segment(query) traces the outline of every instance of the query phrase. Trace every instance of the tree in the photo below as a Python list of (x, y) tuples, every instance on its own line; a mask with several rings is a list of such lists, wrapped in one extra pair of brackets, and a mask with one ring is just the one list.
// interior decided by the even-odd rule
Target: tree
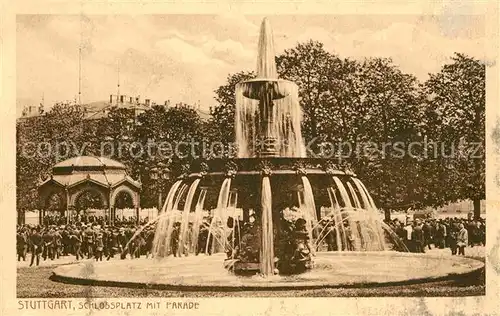
[(325, 50), (322, 43), (313, 40), (303, 43), (299, 43), (296, 47), (285, 50), (283, 54), (276, 57), (277, 70), (281, 78), (295, 82), (299, 88), (299, 95), (301, 107), (304, 115), (303, 118), (302, 128), (303, 136), (307, 142), (325, 133), (324, 122), (320, 117), (325, 115), (322, 99), (323, 95), (327, 93), (329, 88), (329, 83), (328, 78), (335, 65), (340, 63), (340, 60), (334, 55)]
[(456, 53), (450, 64), (444, 65), (439, 73), (431, 75), (424, 85), (427, 98), (426, 106), (427, 120), (426, 133), (440, 145), (438, 158), (436, 164), (445, 180), (441, 185), (444, 190), (440, 191), (448, 201), (455, 201), (459, 199), (471, 199), (474, 204), (474, 215), (477, 219), (480, 215), (480, 201), (485, 198), (485, 64), (478, 60), (465, 55)]
[[(157, 196), (161, 194), (173, 183), (174, 171), (173, 161), (177, 159), (183, 163), (187, 163), (193, 160), (195, 156), (201, 155), (201, 146), (203, 138), (204, 124), (198, 114), (192, 106), (185, 104), (178, 104), (174, 107), (167, 108), (156, 105), (138, 116), (133, 138), (144, 149), (141, 155), (135, 158), (134, 165), (142, 180), (143, 186), (143, 206), (148, 207), (156, 206)], [(161, 175), (170, 175), (169, 179), (163, 179)], [(156, 179), (152, 176), (152, 172), (160, 176)]]
[(38, 207), (38, 203), (37, 184), (49, 175), (51, 167), (58, 162), (76, 155), (74, 148), (81, 148), (82, 144), (84, 140), (81, 136), (81, 131), (84, 129), (83, 124), (84, 112), (80, 105), (68, 102), (56, 103), (49, 111), (40, 116), (29, 118), (28, 119), (17, 123), (16, 138), (16, 153), (17, 205), (18, 209), (26, 208), (30, 209), (34, 209)]

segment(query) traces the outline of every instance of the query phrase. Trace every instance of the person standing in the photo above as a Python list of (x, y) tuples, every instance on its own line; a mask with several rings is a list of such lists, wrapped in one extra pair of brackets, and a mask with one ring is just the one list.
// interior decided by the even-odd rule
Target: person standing
[(459, 226), (460, 230), (457, 236), (458, 255), (464, 255), (465, 257), (465, 248), (468, 244), (468, 232), (463, 223), (459, 223), (461, 224)]
[(430, 251), (431, 249), (431, 226), (427, 219), (423, 224), (422, 229), (425, 242), (424, 247), (424, 249), (426, 245)]
[(54, 233), (53, 232), (54, 239), (53, 244), (54, 242), (53, 252), (53, 256), (57, 259), (59, 259), (62, 253), (62, 238), (60, 233), (57, 227), (56, 226)]
[(128, 240), (125, 231), (125, 230), (123, 227), (119, 229), (119, 233), (117, 237), (120, 254), (120, 259), (125, 259), (127, 254), (128, 249), (125, 249), (126, 245)]
[(458, 223), (455, 220), (450, 227), (449, 238), (449, 246), (451, 250), (452, 255), (456, 255), (457, 253), (457, 240), (459, 229)]
[(147, 258), (148, 258), (150, 254), (153, 256), (152, 249), (153, 251), (154, 233), (155, 233), (154, 230), (149, 228), (149, 229), (146, 230), (145, 237), (146, 259)]
[(412, 238), (414, 246), (414, 251), (417, 253), (423, 253), (426, 251), (424, 250), (425, 244), (424, 233), (421, 225), (419, 220), (418, 219), (415, 221), (415, 225), (413, 228), (412, 234)]
[(100, 232), (98, 232), (96, 236), (95, 243), (95, 257), (96, 261), (102, 261), (104, 244), (103, 238), (103, 234)]
[(85, 250), (87, 254), (87, 258), (89, 259), (93, 257), (94, 255), (93, 253), (94, 249), (94, 245), (95, 233), (92, 226), (89, 225), (85, 231), (84, 230), (85, 242)]
[(49, 229), (43, 233), (42, 237), (43, 241), (43, 251), (42, 256), (44, 261), (48, 258), (52, 260), (54, 259), (53, 256), (53, 247), (54, 237), (52, 228)]
[(17, 239), (16, 237), (17, 243), (17, 252), (18, 260), (19, 262), (22, 257), (23, 261), (26, 261), (26, 253), (25, 249), (27, 245), (27, 239), (26, 235), (23, 230), (18, 230), (17, 235)]
[(171, 245), (172, 253), (176, 258), (178, 254), (179, 256), (180, 256), (180, 252), (179, 255), (178, 252), (179, 248), (178, 246), (179, 240), (180, 226), (180, 222), (176, 222), (174, 225), (174, 227), (171, 234)]
[(404, 242), (407, 248), (410, 252), (415, 252), (412, 238), (413, 232), (412, 221), (410, 220), (408, 220), (406, 225), (404, 228), (405, 233), (405, 237)]
[(81, 253), (82, 239), (82, 235), (79, 230), (75, 229), (71, 232), (70, 238), (72, 241), (72, 242), (74, 249), (74, 253), (76, 257), (76, 260), (83, 259), (83, 254)]
[(30, 244), (32, 256), (31, 257), (30, 267), (32, 266), (36, 257), (36, 265), (38, 266), (40, 262), (40, 256), (42, 251), (43, 241), (42, 237), (39, 231), (39, 229), (33, 229), (32, 235), (30, 237)]

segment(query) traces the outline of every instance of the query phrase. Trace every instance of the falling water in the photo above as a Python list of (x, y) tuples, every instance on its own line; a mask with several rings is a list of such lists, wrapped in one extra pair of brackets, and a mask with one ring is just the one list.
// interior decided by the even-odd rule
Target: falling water
[[(300, 125), (301, 124), (302, 114), (298, 97), (298, 89), (296, 85), (289, 85), (286, 97), (273, 101), (274, 105), (272, 109), (272, 114), (274, 123), (271, 132), (278, 145), (278, 156), (285, 157), (306, 157), (306, 152), (302, 137)], [(256, 157), (259, 144), (258, 128), (260, 123), (259, 104), (258, 100), (254, 100), (243, 96), (243, 93), (246, 88), (242, 85), (236, 85), (235, 133), (236, 143), (238, 146), (238, 158)]]
[(208, 248), (211, 243), (212, 247), (212, 253), (221, 252), (226, 251), (227, 241), (227, 229), (226, 231), (227, 211), (231, 182), (231, 178), (229, 177), (224, 179), (220, 190), (216, 209), (214, 211), (213, 217), (210, 226), (209, 232), (208, 239), (212, 238), (216, 239), (212, 243), (207, 242), (206, 250), (208, 253)]
[(166, 255), (165, 251), (166, 246), (165, 244), (168, 225), (171, 214), (173, 202), (176, 193), (178, 189), (182, 182), (182, 180), (178, 180), (180, 181), (175, 182), (168, 194), (162, 209), (159, 214), (158, 221), (154, 237), (153, 244), (152, 252), (153, 256), (158, 257), (162, 257)]
[(351, 196), (354, 203), (354, 207), (356, 210), (356, 220), (351, 228), (352, 233), (356, 236), (359, 241), (359, 248), (362, 250), (367, 250), (368, 241), (369, 237), (364, 226), (366, 224), (365, 220), (366, 214), (363, 209), (357, 194), (352, 185), (349, 181), (346, 181), (347, 189)]
[[(351, 199), (344, 185), (341, 180), (337, 177), (333, 177), (334, 182), (339, 190), (340, 195), (345, 204), (345, 208), (350, 211), (354, 209), (352, 204)], [(359, 250), (360, 246), (360, 237), (353, 217), (349, 215), (346, 219), (348, 223), (350, 229), (350, 233), (353, 240), (352, 247), (353, 245), (354, 250)]]
[(178, 205), (184, 193), (187, 188), (187, 184), (183, 184), (179, 190), (176, 190), (171, 196), (171, 192), (175, 189), (177, 189), (179, 185), (171, 189), (167, 197), (165, 212), (166, 216), (158, 221), (155, 236), (153, 242), (152, 253), (154, 257), (159, 258), (165, 257), (169, 255), (171, 246), (170, 243), (173, 226), (177, 219), (178, 213)]
[[(267, 19), (264, 19), (261, 25), (258, 48), (256, 79), (240, 83), (236, 86), (235, 97), (236, 101), (235, 114), (235, 134), (238, 147), (238, 158), (256, 157), (263, 136), (275, 140), (277, 155), (283, 157), (306, 157), (306, 152), (301, 133), (301, 125), (302, 115), (298, 95), (298, 86), (293, 82), (277, 79), (277, 75), (272, 30)], [(270, 113), (261, 113), (259, 102), (263, 102), (265, 109), (271, 108)], [(266, 130), (267, 135), (261, 135), (266, 119), (273, 123), (265, 126), (270, 130)]]
[(283, 157), (306, 157), (307, 155), (301, 132), (302, 113), (299, 102), (298, 93), (298, 86), (294, 84), (287, 87), (287, 96), (283, 98), (274, 101), (273, 114), (276, 131), (275, 132), (275, 136), (280, 147), (279, 155)]
[(200, 225), (202, 221), (203, 211), (203, 207), (206, 196), (207, 190), (208, 189), (202, 188), (198, 197), (198, 200), (195, 207), (195, 213), (193, 223), (193, 234), (191, 242), (191, 252), (196, 252), (196, 251), (198, 247), (198, 240), (200, 228)]
[(347, 242), (345, 234), (344, 227), (341, 214), (340, 212), (341, 208), (335, 191), (333, 187), (328, 187), (327, 191), (328, 193), (332, 208), (332, 215), (335, 226), (336, 238), (337, 248), (338, 252), (343, 250), (342, 243), (346, 244)]
[(308, 215), (310, 220), (315, 223), (318, 219), (317, 218), (316, 208), (314, 199), (313, 192), (311, 185), (307, 177), (306, 176), (302, 176), (301, 178), (304, 189), (304, 201), (307, 212), (308, 210)]
[(236, 246), (240, 246), (235, 244), (236, 242), (236, 236), (239, 236), (240, 231), (238, 230), (240, 229), (239, 224), (239, 219), (237, 218), (236, 211), (238, 198), (238, 194), (237, 191), (231, 191), (229, 195), (228, 209), (228, 213), (233, 219), (233, 226), (230, 233), (231, 235), (231, 241), (230, 245), (229, 245), (231, 249), (235, 249)]
[(163, 207), (160, 213), (160, 214), (166, 211), (167, 210), (171, 210), (175, 194), (176, 193), (179, 186), (181, 185), (182, 181), (183, 180), (179, 180), (175, 182), (172, 187), (168, 194)]
[(272, 196), (271, 187), (269, 177), (265, 176), (262, 181), (261, 205), (262, 209), (262, 227), (260, 257), (260, 271), (262, 275), (266, 276), (270, 276), (274, 274), (274, 252), (273, 229), (272, 206)]
[(191, 243), (189, 239), (187, 241), (186, 238), (191, 234), (192, 239), (192, 231), (188, 230), (189, 217), (193, 199), (199, 183), (201, 179), (195, 179), (192, 183), (189, 189), (183, 211), (180, 230), (178, 248), (178, 255), (187, 254), (189, 251), (189, 246)]
[(137, 237), (143, 230), (152, 225), (163, 218), (168, 216), (170, 214), (164, 213), (153, 219), (148, 221), (147, 223), (143, 225), (138, 229), (135, 232), (132, 236), (128, 241), (123, 249), (122, 253), (120, 254), (123, 256), (127, 253), (130, 243), (137, 238)]
[(380, 245), (382, 250), (388, 249), (385, 243), (384, 233), (382, 228), (380, 219), (378, 215), (378, 211), (372, 198), (368, 192), (364, 184), (358, 179), (354, 177), (353, 181), (358, 188), (362, 197), (366, 200), (365, 207), (369, 212), (370, 220), (374, 223), (373, 227), (375, 227), (375, 231)]
[[(299, 199), (299, 204), (301, 209), (304, 213), (306, 221), (306, 226), (309, 234), (309, 238), (310, 242), (314, 242), (314, 238), (319, 238), (319, 233), (317, 225), (318, 221), (317, 216), (315, 203), (312, 188), (310, 182), (306, 176), (302, 176), (301, 179), (304, 191), (303, 192), (303, 199)], [(315, 253), (316, 247), (312, 247), (313, 254)]]

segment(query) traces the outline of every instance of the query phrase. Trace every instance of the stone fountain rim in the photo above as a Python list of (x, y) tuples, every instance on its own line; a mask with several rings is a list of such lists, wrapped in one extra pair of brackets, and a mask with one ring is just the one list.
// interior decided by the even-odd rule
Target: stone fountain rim
[(262, 82), (280, 82), (294, 85), (298, 85), (294, 82), (286, 79), (267, 77), (257, 77), (259, 78), (254, 78), (242, 81), (237, 84), (238, 85), (247, 83)]
[[(257, 291), (274, 290), (302, 290), (332, 288), (363, 288), (370, 287), (374, 288), (386, 286), (397, 286), (426, 283), (453, 279), (459, 277), (465, 277), (477, 273), (486, 266), (483, 262), (474, 258), (456, 257), (445, 257), (438, 255), (430, 254), (405, 253), (389, 251), (372, 251), (358, 252), (351, 251), (347, 252), (340, 252), (322, 253), (322, 256), (329, 257), (391, 256), (391, 258), (402, 257), (426, 258), (428, 260), (440, 260), (462, 262), (467, 262), (473, 267), (462, 273), (452, 273), (448, 272), (438, 275), (401, 280), (333, 283), (329, 282), (309, 282), (305, 281), (273, 283), (225, 284), (226, 285), (214, 284), (181, 284), (173, 282), (156, 282), (152, 283), (135, 281), (104, 279), (93, 279), (82, 276), (82, 274), (69, 274), (64, 272), (71, 267), (75, 268), (80, 267), (85, 270), (86, 262), (81, 262), (59, 266), (53, 270), (52, 280), (67, 283), (96, 286), (103, 286), (165, 290), (202, 291), (218, 291), (223, 292), (246, 291), (253, 290)], [(103, 262), (97, 263), (92, 260), (92, 264), (101, 265), (117, 263), (115, 262)], [(211, 257), (219, 257), (219, 255), (214, 255)], [(130, 261), (126, 260), (125, 263)]]

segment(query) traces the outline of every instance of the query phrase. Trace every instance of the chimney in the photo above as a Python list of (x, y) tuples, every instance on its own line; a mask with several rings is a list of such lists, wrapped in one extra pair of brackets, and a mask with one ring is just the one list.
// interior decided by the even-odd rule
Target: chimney
[(167, 100), (168, 101), (164, 101), (164, 106), (167, 107), (169, 106), (169, 101)]
[(150, 99), (145, 99), (145, 105), (148, 106), (150, 105)]
[(109, 103), (112, 103), (113, 101), (113, 95), (111, 94), (110, 96)]

